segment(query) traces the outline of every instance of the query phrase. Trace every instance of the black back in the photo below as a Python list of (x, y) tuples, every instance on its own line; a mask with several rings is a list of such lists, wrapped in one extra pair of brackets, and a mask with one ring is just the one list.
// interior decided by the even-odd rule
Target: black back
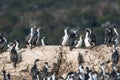
[(10, 53), (10, 59), (13, 63), (13, 65), (16, 69), (16, 65), (18, 60), (17, 50), (16, 52), (15, 47), (13, 47)]
[(115, 49), (115, 53), (114, 51), (111, 58), (112, 60), (113, 65), (114, 64), (117, 64), (119, 60), (119, 54), (118, 50)]
[(36, 62), (40, 60), (36, 59), (34, 62), (34, 64), (32, 68), (31, 67), (31, 72), (32, 80), (36, 80), (37, 78), (38, 70)]

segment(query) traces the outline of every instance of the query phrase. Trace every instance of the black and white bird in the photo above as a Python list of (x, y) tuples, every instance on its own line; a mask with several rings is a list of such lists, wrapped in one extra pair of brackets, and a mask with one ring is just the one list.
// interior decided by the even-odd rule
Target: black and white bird
[(115, 79), (116, 80), (117, 78), (117, 72), (116, 65), (112, 64), (112, 66), (111, 64), (112, 70), (110, 74), (110, 78)]
[(40, 36), (40, 31), (41, 27), (39, 27), (39, 29), (38, 27), (36, 31), (38, 32), (32, 37), (31, 42), (31, 46), (33, 47), (37, 45), (38, 45), (39, 40)]
[(75, 46), (77, 37), (78, 37), (78, 33), (77, 35), (78, 30), (74, 29), (73, 30), (69, 36), (69, 46), (71, 51)]
[(106, 46), (112, 46), (113, 43), (116, 48), (118, 45), (118, 33), (116, 29), (116, 26), (112, 26), (114, 27), (108, 27), (106, 28), (107, 32), (105, 36), (105, 38), (104, 43), (108, 45)]
[(2, 72), (3, 74), (3, 80), (10, 80), (10, 74), (8, 73), (7, 75), (6, 72), (3, 68)]
[(16, 48), (14, 49), (19, 50), (19, 41), (17, 40), (14, 41), (15, 47)]
[(117, 47), (119, 43), (118, 40), (119, 42), (118, 38), (119, 34), (118, 36), (118, 31), (116, 30), (116, 26), (113, 26), (113, 36), (112, 40), (115, 47)]
[(94, 47), (96, 44), (96, 37), (93, 33), (93, 32), (90, 28), (86, 28), (86, 33), (84, 41), (86, 47)]
[(30, 34), (26, 37), (25, 42), (26, 47), (27, 46), (31, 46), (31, 44), (32, 46), (31, 41), (33, 37), (36, 33), (36, 26), (33, 26), (30, 30)]
[(68, 46), (69, 38), (68, 31), (69, 27), (68, 27), (64, 29), (64, 34), (63, 39), (61, 45), (64, 46)]
[(109, 72), (108, 74), (105, 70), (105, 67), (106, 63), (102, 63), (100, 67), (101, 70), (100, 75), (100, 79), (104, 79), (102, 80), (106, 79), (104, 80), (108, 79), (107, 80), (109, 79)]
[(74, 77), (75, 73), (71, 71), (71, 72), (68, 73), (65, 80), (75, 80)]
[(4, 48), (5, 47), (7, 43), (7, 39), (0, 33), (0, 53), (2, 53)]
[(45, 62), (45, 66), (43, 68), (44, 73), (47, 75), (49, 74), (49, 69), (48, 62)]
[(98, 80), (98, 74), (95, 70), (92, 74), (92, 76), (93, 80)]
[(30, 71), (32, 78), (32, 80), (39, 80), (38, 73), (38, 68), (36, 63), (40, 60), (38, 59), (37, 58), (34, 62), (34, 64), (32, 68), (31, 69), (31, 73)]
[(16, 44), (12, 43), (11, 42), (8, 46), (10, 53), (10, 59), (13, 63), (13, 67), (16, 68), (17, 63), (18, 59), (18, 55), (16, 49), (15, 48)]
[(118, 47), (115, 47), (115, 48), (111, 57), (112, 64), (117, 65), (119, 60), (119, 54)]
[(79, 74), (80, 79), (85, 80), (85, 73), (83, 65), (79, 65), (78, 69), (79, 67), (79, 72), (80, 76)]
[(81, 48), (83, 43), (82, 35), (80, 35), (79, 39), (76, 44), (75, 47), (77, 48)]

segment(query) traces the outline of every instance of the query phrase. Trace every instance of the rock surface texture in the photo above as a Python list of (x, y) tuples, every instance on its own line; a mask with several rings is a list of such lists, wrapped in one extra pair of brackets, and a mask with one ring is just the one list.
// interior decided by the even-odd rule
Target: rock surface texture
[[(25, 79), (27, 80), (31, 80), (30, 71), (31, 67), (33, 66), (35, 58), (36, 59), (40, 59), (40, 61), (36, 64), (38, 65), (38, 69), (41, 70), (44, 65), (45, 62), (49, 62), (48, 63), (51, 69), (50, 68), (50, 72), (56, 72), (57, 75), (60, 76), (66, 77), (66, 73), (68, 73), (70, 71), (78, 71), (78, 65), (81, 64), (86, 67), (87, 66), (91, 67), (90, 68), (99, 72), (100, 70), (100, 64), (104, 62), (110, 61), (107, 65), (106, 63), (106, 71), (108, 71), (108, 73), (111, 69), (111, 56), (113, 52), (114, 48), (112, 47), (108, 47), (105, 45), (102, 45), (95, 47), (91, 49), (83, 48), (74, 49), (71, 51), (70, 52), (69, 47), (55, 46), (44, 46), (36, 47), (32, 49), (25, 48), (23, 49), (18, 50), (19, 60), (16, 69), (13, 66), (11, 61), (10, 60), (9, 56), (9, 52), (7, 51), (0, 54), (0, 80), (3, 79), (2, 72), (3, 66), (5, 71), (6, 69), (6, 72), (11, 74), (11, 80), (21, 80)], [(116, 68), (120, 69), (120, 58), (119, 60), (118, 67)], [(120, 53), (120, 49), (119, 47), (119, 51)]]

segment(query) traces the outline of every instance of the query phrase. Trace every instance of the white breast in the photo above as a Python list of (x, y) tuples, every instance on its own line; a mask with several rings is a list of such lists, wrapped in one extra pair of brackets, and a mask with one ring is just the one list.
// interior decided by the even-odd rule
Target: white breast
[(88, 33), (87, 31), (86, 34), (84, 41), (86, 47), (90, 47), (91, 46), (89, 42)]
[(63, 38), (62, 45), (65, 46), (66, 46), (69, 39), (69, 36), (67, 35), (66, 34)]
[(82, 45), (83, 40), (81, 38), (78, 42), (77, 40), (77, 45), (74, 47), (80, 48)]

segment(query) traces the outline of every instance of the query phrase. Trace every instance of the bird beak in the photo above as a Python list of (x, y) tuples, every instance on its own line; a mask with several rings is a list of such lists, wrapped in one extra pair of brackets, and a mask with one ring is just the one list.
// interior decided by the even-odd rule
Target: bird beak
[(43, 28), (41, 27), (37, 28), (39, 29)]
[(36, 26), (32, 27), (35, 28), (36, 28)]

